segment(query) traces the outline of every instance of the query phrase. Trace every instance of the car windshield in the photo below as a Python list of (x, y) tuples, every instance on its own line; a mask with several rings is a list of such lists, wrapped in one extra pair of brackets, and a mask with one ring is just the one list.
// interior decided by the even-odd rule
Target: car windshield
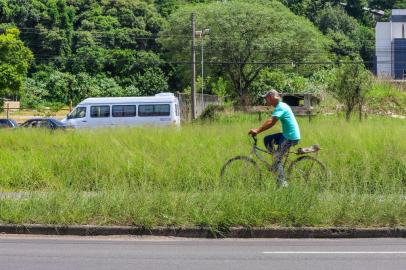
[(13, 125), (17, 127), (18, 125), (18, 124), (15, 120), (11, 120), (10, 118), (10, 122), (14, 124)]

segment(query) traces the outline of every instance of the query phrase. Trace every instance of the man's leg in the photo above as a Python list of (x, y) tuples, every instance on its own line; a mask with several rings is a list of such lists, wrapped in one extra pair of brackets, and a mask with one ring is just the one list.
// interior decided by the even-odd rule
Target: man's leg
[(275, 149), (274, 150), (275, 145), (278, 145), (278, 149), (285, 139), (282, 134), (283, 133), (277, 133), (275, 134), (269, 135), (265, 137), (264, 138), (264, 144), (268, 150), (269, 152), (273, 153)]
[(290, 148), (298, 143), (298, 141), (285, 140), (280, 146), (277, 151), (275, 155), (275, 162), (278, 174), (277, 181), (279, 185), (283, 187), (287, 187), (288, 184), (285, 177), (285, 172), (283, 166), (283, 157), (286, 155)]

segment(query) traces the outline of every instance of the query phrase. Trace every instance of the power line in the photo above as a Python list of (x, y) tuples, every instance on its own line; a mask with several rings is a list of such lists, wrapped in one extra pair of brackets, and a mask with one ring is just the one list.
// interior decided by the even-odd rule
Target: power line
[[(305, 61), (301, 62), (289, 61), (249, 61), (245, 62), (233, 61), (205, 61), (204, 64), (207, 65), (268, 65), (329, 65), (352, 64), (372, 64), (376, 63), (381, 64), (389, 64), (393, 62), (389, 61), (366, 61), (361, 60), (357, 61)], [(165, 65), (169, 64), (188, 65), (192, 64), (192, 61), (159, 61), (157, 62), (151, 61), (147, 62), (133, 62), (133, 64), (140, 65)], [(35, 59), (40, 60), (52, 60), (73, 61), (77, 59), (60, 57), (41, 57)], [(397, 62), (400, 63), (406, 63), (405, 61)]]

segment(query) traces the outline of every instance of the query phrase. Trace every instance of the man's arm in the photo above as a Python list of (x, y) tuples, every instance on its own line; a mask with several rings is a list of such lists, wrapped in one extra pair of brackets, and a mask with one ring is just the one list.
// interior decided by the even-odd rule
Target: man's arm
[(249, 135), (251, 135), (255, 136), (260, 133), (271, 128), (277, 123), (278, 119), (277, 117), (272, 117), (263, 123), (261, 127), (256, 129), (252, 129), (249, 131)]

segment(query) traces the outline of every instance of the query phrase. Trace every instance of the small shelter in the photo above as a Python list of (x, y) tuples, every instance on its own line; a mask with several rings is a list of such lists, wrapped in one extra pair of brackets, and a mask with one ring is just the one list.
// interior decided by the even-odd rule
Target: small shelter
[(321, 99), (317, 96), (315, 94), (307, 93), (282, 93), (279, 95), (281, 95), (283, 102), (284, 102), (290, 106), (294, 114), (298, 116), (309, 116), (314, 115), (316, 114), (314, 108), (315, 106), (319, 104)]

